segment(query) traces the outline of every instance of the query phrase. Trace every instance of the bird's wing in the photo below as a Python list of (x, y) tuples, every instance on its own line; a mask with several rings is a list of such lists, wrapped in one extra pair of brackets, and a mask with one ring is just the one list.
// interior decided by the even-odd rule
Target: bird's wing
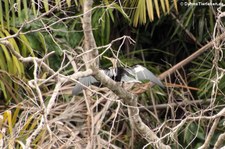
[(146, 68), (140, 65), (134, 65), (136, 66), (132, 67), (132, 71), (135, 73), (136, 77), (137, 80), (141, 81), (148, 80), (162, 87), (164, 87), (163, 83), (150, 71)]
[(133, 69), (128, 68), (124, 68), (124, 72), (122, 78), (121, 76), (121, 81), (124, 82), (129, 82), (127, 83), (132, 82), (139, 82), (139, 83), (141, 82), (137, 79), (136, 74), (133, 70)]
[(99, 82), (92, 76), (86, 76), (88, 77), (83, 77), (79, 79), (79, 83), (76, 84), (72, 91), (72, 95), (78, 95), (84, 88), (89, 86), (93, 84)]

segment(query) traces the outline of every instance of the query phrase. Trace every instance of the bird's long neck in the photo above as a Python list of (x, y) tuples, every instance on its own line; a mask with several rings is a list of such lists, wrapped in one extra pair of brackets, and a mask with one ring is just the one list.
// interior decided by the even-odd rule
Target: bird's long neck
[(120, 67), (115, 67), (117, 68), (113, 68), (112, 72), (113, 70), (113, 78), (112, 79), (118, 82), (122, 80), (121, 79), (124, 73), (124, 68)]

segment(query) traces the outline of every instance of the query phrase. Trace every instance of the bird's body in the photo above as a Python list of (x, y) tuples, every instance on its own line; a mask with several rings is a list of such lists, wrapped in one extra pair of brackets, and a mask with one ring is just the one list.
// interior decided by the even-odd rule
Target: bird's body
[[(136, 65), (132, 67), (120, 67), (105, 69), (100, 70), (105, 74), (112, 79), (117, 82), (139, 82), (146, 80), (150, 81), (162, 87), (164, 87), (163, 83), (150, 71), (146, 68), (140, 65)], [(84, 88), (96, 83), (98, 83), (98, 81), (92, 76), (86, 76), (88, 77), (83, 77), (79, 79), (79, 82), (81, 83), (77, 83), (72, 92), (73, 95), (76, 95), (80, 93)]]

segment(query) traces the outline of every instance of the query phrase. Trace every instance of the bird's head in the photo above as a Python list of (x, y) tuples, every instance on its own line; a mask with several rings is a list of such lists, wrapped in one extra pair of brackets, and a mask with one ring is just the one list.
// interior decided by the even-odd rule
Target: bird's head
[(112, 58), (105, 56), (103, 56), (104, 58), (110, 61), (111, 61), (112, 65), (112, 68), (117, 68), (118, 64), (117, 65), (118, 61), (116, 58)]

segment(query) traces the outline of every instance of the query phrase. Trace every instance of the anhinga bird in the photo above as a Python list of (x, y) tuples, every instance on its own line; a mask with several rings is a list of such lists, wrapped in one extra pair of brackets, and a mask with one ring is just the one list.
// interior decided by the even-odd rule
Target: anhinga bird
[[(115, 59), (110, 58), (106, 58), (111, 60), (114, 66), (114, 67), (107, 69), (101, 69), (102, 72), (112, 79), (117, 82), (123, 82), (134, 83), (138, 82), (141, 83), (141, 81), (147, 80), (152, 82), (162, 87), (164, 87), (163, 83), (150, 71), (146, 68), (140, 65), (135, 65), (132, 67), (115, 67), (115, 61), (112, 61)], [(79, 82), (81, 83), (77, 83), (73, 89), (72, 94), (72, 95), (76, 95), (80, 93), (85, 87), (85, 86), (87, 87), (98, 82), (94, 77), (90, 75), (90, 76), (83, 77), (79, 79)]]

